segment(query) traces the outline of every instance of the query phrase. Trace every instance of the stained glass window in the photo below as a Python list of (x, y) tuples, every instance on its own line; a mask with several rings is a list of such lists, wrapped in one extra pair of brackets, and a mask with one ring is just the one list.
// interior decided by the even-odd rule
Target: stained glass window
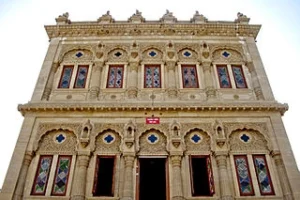
[(74, 66), (64, 66), (63, 70), (59, 84), (58, 88), (69, 88), (71, 79)]
[(197, 74), (196, 70), (196, 66), (192, 65), (185, 65), (187, 66), (182, 66), (182, 71), (183, 87), (186, 88), (197, 88), (198, 86)]
[(236, 86), (236, 88), (247, 88), (247, 86), (243, 72), (242, 67), (243, 66), (232, 65), (232, 70)]
[(230, 78), (229, 77), (228, 70), (226, 65), (219, 65), (217, 66), (217, 70), (220, 86), (220, 88), (231, 88)]
[(50, 171), (51, 167), (52, 160), (52, 156), (41, 156), (39, 162), (38, 168), (36, 174), (34, 184), (32, 190), (32, 194), (35, 195), (45, 195), (45, 193), (49, 176)]
[(110, 66), (109, 69), (108, 77), (107, 88), (122, 88), (123, 80), (123, 75), (124, 67), (122, 66)]
[(161, 86), (160, 65), (148, 65), (146, 66), (145, 67), (145, 80), (144, 87), (147, 88), (160, 88)]
[(240, 194), (242, 196), (254, 195), (254, 192), (251, 177), (249, 170), (247, 158), (245, 155), (240, 155), (242, 156), (234, 156), (234, 159), (237, 177), (239, 186)]
[(85, 88), (86, 81), (88, 72), (88, 66), (84, 65), (80, 65), (79, 64), (78, 69), (75, 82), (74, 88)]
[(53, 185), (52, 194), (52, 195), (57, 196), (64, 196), (66, 193), (67, 186), (71, 163), (71, 156), (59, 156), (58, 161), (56, 172)]
[(267, 164), (266, 160), (264, 155), (254, 155), (253, 158), (254, 164), (256, 171), (258, 181), (261, 195), (273, 195), (274, 193), (273, 187)]

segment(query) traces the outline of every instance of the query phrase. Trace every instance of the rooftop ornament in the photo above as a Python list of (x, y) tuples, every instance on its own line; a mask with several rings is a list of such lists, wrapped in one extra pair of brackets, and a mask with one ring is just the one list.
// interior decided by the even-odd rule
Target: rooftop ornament
[(172, 12), (169, 12), (169, 10), (166, 10), (166, 12), (160, 20), (161, 22), (166, 23), (173, 23), (177, 22), (177, 18), (175, 17), (174, 17)]
[(250, 18), (249, 18), (245, 15), (242, 13), (238, 12), (237, 15), (237, 20), (236, 18), (235, 22), (243, 24), (249, 24)]
[(66, 13), (62, 13), (64, 14), (57, 16), (59, 17), (55, 19), (57, 23), (57, 25), (59, 25), (70, 24), (71, 22), (69, 19), (69, 14), (67, 11)]
[(107, 11), (106, 14), (103, 15), (96, 21), (102, 24), (104, 24), (111, 23), (115, 21), (110, 14), (110, 11)]
[(140, 23), (145, 22), (145, 18), (143, 18), (142, 14), (143, 13), (138, 10), (136, 10), (136, 11), (128, 20), (128, 22), (135, 23)]
[(204, 17), (204, 15), (198, 13), (200, 12), (196, 11), (192, 19), (191, 18), (191, 22), (198, 24), (205, 23), (208, 21), (206, 17)]

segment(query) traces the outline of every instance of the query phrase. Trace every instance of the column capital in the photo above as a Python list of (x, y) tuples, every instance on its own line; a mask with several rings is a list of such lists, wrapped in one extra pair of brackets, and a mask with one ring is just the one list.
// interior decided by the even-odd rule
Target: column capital
[(131, 71), (136, 71), (137, 72), (138, 71), (139, 63), (138, 61), (132, 61), (128, 63), (129, 65), (130, 72)]
[(94, 69), (95, 71), (100, 70), (101, 70), (105, 63), (103, 62), (105, 61), (96, 61), (92, 64), (94, 65)]
[(169, 158), (171, 158), (171, 163), (174, 168), (175, 166), (180, 167), (181, 166), (181, 162), (182, 156), (178, 155), (173, 155)]
[(204, 70), (205, 71), (210, 70), (212, 67), (212, 62), (208, 61), (204, 62), (201, 63), (201, 64)]
[(52, 65), (51, 71), (54, 73), (56, 73), (57, 70), (60, 65), (60, 63), (58, 62), (53, 62)]
[(23, 162), (25, 166), (26, 165), (29, 166), (33, 158), (34, 154), (34, 152), (32, 151), (26, 151), (25, 154)]
[(173, 70), (174, 72), (176, 64), (176, 63), (177, 62), (172, 60), (168, 60), (165, 62), (166, 64), (168, 72), (169, 70)]

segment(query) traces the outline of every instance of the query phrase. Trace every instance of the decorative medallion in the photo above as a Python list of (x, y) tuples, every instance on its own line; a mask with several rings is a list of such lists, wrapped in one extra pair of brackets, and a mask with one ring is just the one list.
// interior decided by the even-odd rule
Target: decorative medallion
[(83, 53), (79, 51), (80, 52), (78, 52), (74, 55), (78, 58), (82, 57), (83, 55)]
[(251, 139), (250, 135), (246, 134), (247, 133), (242, 133), (240, 136), (240, 140), (245, 143), (249, 143), (251, 140)]
[(123, 55), (120, 51), (116, 51), (118, 52), (114, 53), (114, 56), (119, 58), (120, 57)]
[(65, 142), (66, 138), (66, 135), (63, 133), (59, 133), (54, 136), (54, 141), (58, 144), (63, 144), (61, 143)]
[(195, 143), (196, 144), (200, 143), (202, 140), (201, 136), (200, 135), (195, 133), (196, 134), (191, 134), (190, 138), (191, 142)]
[(231, 54), (227, 51), (226, 50), (221, 53), (223, 57), (227, 58), (230, 57)]
[(148, 52), (148, 54), (150, 57), (154, 57), (158, 54), (154, 51), (152, 50)]
[(103, 142), (107, 144), (111, 144), (115, 141), (115, 137), (114, 134), (110, 133), (108, 133), (104, 135), (103, 138)]
[(148, 143), (153, 144), (157, 143), (159, 140), (159, 136), (158, 135), (154, 133), (150, 133), (149, 135), (148, 133), (147, 139)]
[(190, 51), (186, 50), (184, 51), (183, 51), (182, 55), (185, 57), (191, 57), (192, 53)]

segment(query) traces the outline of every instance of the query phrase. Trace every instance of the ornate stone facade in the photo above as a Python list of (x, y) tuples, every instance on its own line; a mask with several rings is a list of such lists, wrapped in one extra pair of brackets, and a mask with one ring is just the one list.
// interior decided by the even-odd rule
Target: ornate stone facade
[(117, 21), (107, 12), (94, 22), (72, 22), (67, 12), (56, 19), (57, 25), (49, 25), (45, 27), (50, 40), (49, 49), (44, 63), (31, 101), (18, 107), (25, 119), (0, 196), (0, 199), (70, 199), (74, 200), (99, 199), (145, 200), (150, 198), (170, 200), (197, 199), (220, 199), (224, 200), (239, 199), (300, 199), (300, 177), (281, 118), (289, 106), (275, 101), (256, 46), (255, 40), (261, 25), (251, 25), (247, 16), (239, 13), (236, 20), (231, 22), (210, 21), (202, 15), (196, 12), (190, 21), (180, 21), (168, 10), (159, 21), (147, 21), (138, 10), (127, 21)]

